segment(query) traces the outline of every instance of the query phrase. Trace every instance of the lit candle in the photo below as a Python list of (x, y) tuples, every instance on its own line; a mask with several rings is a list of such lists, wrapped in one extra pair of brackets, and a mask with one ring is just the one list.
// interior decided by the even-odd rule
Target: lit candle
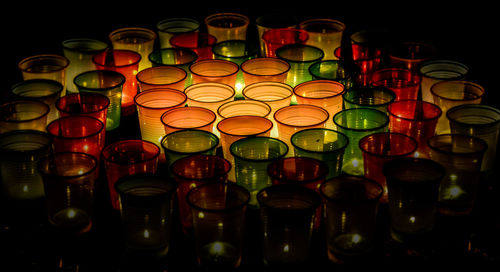
[(216, 241), (208, 244), (204, 246), (200, 249), (199, 257), (200, 261), (204, 267), (228, 267), (226, 268), (235, 267), (241, 260), (240, 254), (237, 254), (236, 248), (230, 244), (225, 242), (220, 241)]

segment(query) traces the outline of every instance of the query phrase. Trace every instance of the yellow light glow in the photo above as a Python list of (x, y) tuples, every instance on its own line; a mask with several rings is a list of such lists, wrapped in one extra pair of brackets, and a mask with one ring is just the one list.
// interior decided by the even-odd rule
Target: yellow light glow
[(199, 212), (198, 214), (198, 218), (203, 219), (204, 217), (204, 213), (203, 212)]
[(409, 222), (411, 223), (415, 223), (416, 219), (414, 216), (410, 216), (412, 217), (409, 217)]
[(146, 228), (143, 233), (144, 238), (148, 239), (149, 237), (150, 239), (150, 234), (148, 230)]
[(354, 167), (358, 167), (359, 165), (359, 163), (357, 159), (353, 159), (351, 162)]
[(219, 255), (224, 252), (224, 248), (222, 243), (220, 242), (214, 242), (210, 248), (209, 250), (210, 254), (215, 255)]
[(289, 246), (289, 244), (285, 243), (283, 247), (283, 251), (284, 253), (288, 253), (290, 249)]
[(361, 236), (357, 234), (355, 234), (352, 236), (352, 240), (350, 240), (354, 243), (359, 243), (361, 240)]
[(88, 152), (89, 147), (86, 143), (83, 147), (84, 152)]
[(76, 213), (74, 209), (68, 209), (67, 213), (67, 217), (70, 218), (70, 219), (75, 217)]
[(414, 154), (414, 158), (419, 158), (420, 155), (418, 151), (417, 150)]
[(27, 192), (29, 192), (29, 186), (27, 185), (23, 185), (22, 191), (26, 193)]

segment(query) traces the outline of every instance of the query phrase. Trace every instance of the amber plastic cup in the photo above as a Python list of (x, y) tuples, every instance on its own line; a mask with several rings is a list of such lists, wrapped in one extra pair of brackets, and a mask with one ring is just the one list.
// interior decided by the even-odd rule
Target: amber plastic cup
[(232, 168), (232, 164), (227, 160), (219, 156), (213, 155), (193, 155), (178, 160), (173, 163), (170, 170), (177, 184), (177, 196), (179, 208), (179, 215), (181, 219), (182, 230), (188, 235), (192, 235), (193, 228), (192, 215), (191, 209), (186, 201), (186, 197), (189, 191), (202, 184), (213, 182), (218, 182), (225, 183), (228, 177), (228, 173)]
[(21, 72), (23, 80), (36, 79), (45, 79), (54, 80), (58, 82), (63, 85), (63, 89), (60, 95), (62, 96), (66, 95), (66, 72), (68, 67), (70, 63), (69, 59), (64, 56), (56, 54), (38, 54), (22, 59), (18, 64), (18, 68)]
[[(98, 70), (109, 70), (117, 72), (126, 78), (122, 87), (121, 106), (124, 117), (135, 113), (135, 107), (133, 99), (138, 91), (137, 80), (136, 75), (139, 71), (139, 64), (142, 58), (140, 54), (134, 51), (123, 49), (113, 49), (104, 51), (96, 55), (92, 59)], [(77, 84), (79, 89), (82, 87)]]
[(152, 89), (157, 88), (169, 88), (178, 90), (183, 91), (185, 87), (185, 83), (187, 78), (187, 72), (180, 68), (171, 66), (157, 66), (155, 67), (150, 67), (140, 71), (136, 76), (137, 81), (141, 92)]
[(110, 196), (109, 194), (111, 205), (115, 210), (119, 210), (119, 200), (117, 192), (115, 188), (115, 184), (120, 178), (131, 175), (149, 173), (154, 175), (157, 171), (158, 163), (159, 161), (160, 149), (156, 144), (142, 140), (123, 140), (107, 145), (102, 152), (102, 159), (105, 170)]
[(46, 132), (47, 118), (50, 108), (48, 105), (42, 102), (33, 100), (17, 100), (4, 103), (0, 105), (0, 133), (16, 130), (36, 130)]
[[(140, 93), (135, 96), (134, 100), (137, 107), (139, 125), (141, 133), (141, 137), (143, 140), (155, 143), (159, 147), (161, 147), (161, 140), (165, 133), (164, 125), (162, 124), (161, 119), (162, 114), (170, 109), (176, 108), (184, 106), (187, 100), (187, 96), (181, 91), (175, 89), (165, 88), (157, 88), (155, 89), (151, 89)], [(161, 152), (160, 158), (160, 162), (164, 162), (165, 160), (163, 152)]]
[(409, 136), (403, 134), (391, 132), (382, 132), (368, 135), (362, 138), (359, 142), (359, 146), (363, 154), (364, 176), (377, 182), (384, 188), (384, 193), (380, 199), (380, 202), (384, 203), (388, 203), (388, 193), (386, 179), (382, 171), (384, 163), (390, 160), (402, 157), (412, 157), (418, 146), (417, 142)]
[(457, 61), (452, 60), (440, 59), (430, 59), (432, 60), (425, 61), (420, 64), (418, 71), (421, 77), (421, 97), (423, 101), (429, 102), (433, 103), (433, 98), (431, 92), (430, 92), (432, 85), (441, 81), (450, 80), (465, 80), (469, 72), (469, 67), (462, 63)]
[(456, 134), (462, 134), (474, 136), (482, 139), (487, 142), (488, 148), (484, 155), (481, 170), (483, 172), (491, 172), (495, 167), (495, 161), (498, 141), (500, 133), (500, 111), (496, 108), (486, 105), (468, 104), (464, 104), (450, 108), (446, 114), (450, 123), (451, 133)]
[[(217, 128), (220, 134), (220, 137), (223, 157), (230, 161), (234, 166), (234, 158), (229, 150), (232, 143), (242, 138), (257, 136), (270, 136), (270, 134), (273, 124), (270, 120), (264, 117), (254, 116), (235, 116), (231, 117), (225, 118), (218, 123)], [(235, 182), (236, 180), (234, 168), (229, 173), (228, 180)]]
[(338, 20), (323, 18), (317, 18), (305, 20), (299, 23), (298, 28), (306, 30), (309, 36), (308, 41), (307, 39), (306, 44), (317, 47), (323, 50), (325, 54), (324, 59), (327, 60), (333, 60), (337, 59), (334, 53), (335, 49), (341, 46), (341, 42), (343, 34), (346, 28), (345, 24)]
[(253, 58), (243, 62), (240, 66), (240, 68), (243, 74), (245, 85), (249, 85), (254, 83), (267, 81), (276, 82), (280, 82), (284, 83), (287, 77), (287, 74), (290, 69), (290, 64), (283, 60), (277, 58), (267, 57), (261, 57), (257, 58)]
[[(203, 107), (208, 109), (215, 113), (221, 105), (227, 102), (232, 101), (235, 95), (235, 89), (229, 85), (223, 83), (213, 82), (203, 82), (201, 83), (193, 84), (185, 89), (184, 91), (188, 98), (187, 104), (188, 106)], [(216, 115), (216, 120), (214, 124), (216, 126), (221, 119), (220, 117)], [(214, 133), (219, 134), (214, 126)]]
[(104, 95), (98, 93), (84, 92), (79, 93), (73, 93), (59, 98), (56, 102), (56, 107), (61, 117), (76, 115), (89, 116), (93, 117), (101, 121), (106, 126), (107, 115), (107, 111), (110, 104), (110, 100)]
[(230, 40), (246, 40), (247, 36), (247, 31), (250, 21), (249, 17), (243, 14), (237, 13), (216, 13), (208, 16), (204, 18), (204, 22), (208, 33), (216, 37), (217, 41), (220, 42)]
[(210, 60), (201, 60), (194, 63), (189, 67), (192, 77), (192, 83), (195, 84), (197, 83), (212, 82), (222, 83), (230, 86), (235, 89), (237, 74), (239, 70), (239, 65), (231, 61), (219, 59), (212, 59)]
[(283, 107), (290, 106), (293, 94), (293, 88), (286, 83), (276, 82), (259, 82), (252, 84), (248, 85), (243, 89), (242, 93), (245, 99), (254, 100), (266, 103), (271, 107), (271, 111), (268, 117), (273, 123), (273, 129), (271, 132), (272, 137), (278, 137), (278, 129), (276, 121), (274, 119), (274, 113), (279, 109)]
[(393, 91), (396, 95), (395, 101), (404, 100), (416, 100), (418, 97), (418, 93), (420, 86), (421, 82), (421, 78), (419, 74), (410, 70), (399, 68), (386, 68), (384, 69), (379, 69), (375, 71), (371, 74), (371, 85), (376, 86), (381, 86), (386, 87)]
[(265, 57), (277, 57), (276, 52), (277, 49), (285, 45), (292, 44), (305, 44), (309, 37), (308, 32), (304, 30), (295, 28), (278, 28), (274, 29), (270, 29), (263, 33), (262, 38), (264, 42), (265, 46)]
[(147, 28), (141, 27), (127, 27), (113, 30), (108, 36), (114, 50), (130, 50), (138, 53), (141, 57), (137, 71), (141, 71), (152, 66), (150, 62), (148, 58), (149, 54), (153, 51), (157, 37), (157, 34), (152, 30)]
[(468, 135), (458, 134), (441, 134), (431, 137), (428, 141), (428, 145), (431, 150), (430, 155), (433, 160), (438, 162), (446, 169), (446, 173), (440, 184), (438, 199), (438, 208), (440, 213), (451, 215), (466, 215), (471, 214), (475, 205), (481, 177), (480, 173), (483, 156), (488, 147), (486, 142), (479, 138)]
[(433, 97), (434, 104), (440, 107), (443, 113), (439, 119), (436, 128), (436, 134), (445, 134), (450, 133), (449, 121), (446, 116), (446, 112), (451, 108), (463, 104), (481, 104), (485, 90), (483, 86), (469, 81), (442, 81), (435, 84), (431, 87), (431, 93)]
[(222, 119), (235, 116), (241, 116), (245, 115), (252, 116), (268, 117), (271, 112), (271, 107), (267, 103), (255, 100), (243, 99), (245, 100), (236, 100), (227, 102), (221, 105), (217, 110), (217, 113)]
[(427, 140), (431, 137), (435, 135), (437, 122), (442, 113), (441, 109), (436, 104), (418, 100), (402, 100), (391, 103), (387, 108), (389, 115), (389, 128), (391, 132), (401, 133), (409, 136), (413, 138), (417, 141), (418, 145), (415, 156), (425, 158), (429, 158), (429, 150), (427, 144)]
[(25, 100), (36, 100), (44, 103), (48, 105), (50, 109), (49, 113), (47, 116), (47, 124), (59, 117), (59, 115), (55, 105), (58, 98), (60, 97), (64, 87), (61, 83), (53, 80), (43, 79), (32, 79), (22, 81), (16, 84), (11, 87), (11, 93), (14, 97), (14, 99)]
[(210, 132), (213, 131), (215, 120), (216, 122), (216, 114), (210, 110), (203, 107), (190, 106), (186, 107), (181, 107), (168, 110), (161, 115), (160, 119), (164, 127), (165, 135), (175, 131), (186, 129), (196, 129), (208, 131)]
[(170, 44), (175, 48), (185, 48), (193, 50), (198, 56), (198, 60), (212, 59), (214, 58), (212, 48), (217, 42), (217, 38), (211, 34), (200, 32), (188, 32), (174, 35), (170, 40)]
[[(278, 127), (278, 137), (287, 144), (287, 146), (291, 147), (291, 139), (292, 135), (301, 130), (313, 128), (326, 128), (326, 123), (329, 119), (328, 111), (321, 107), (313, 105), (301, 104), (296, 105), (289, 105), (277, 110), (274, 114), (274, 118)], [(289, 152), (287, 156), (294, 156), (294, 152)]]
[[(308, 104), (317, 106), (327, 110), (330, 116), (334, 116), (335, 114), (343, 109), (342, 96), (345, 91), (345, 86), (339, 82), (328, 80), (313, 80), (304, 82), (294, 87), (294, 93), (298, 104)], [(333, 122), (327, 122), (325, 127), (333, 129)]]

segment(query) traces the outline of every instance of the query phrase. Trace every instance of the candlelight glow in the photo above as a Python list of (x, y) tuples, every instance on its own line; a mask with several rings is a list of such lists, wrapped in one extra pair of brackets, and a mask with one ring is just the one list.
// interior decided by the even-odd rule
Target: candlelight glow
[(409, 217), (409, 222), (411, 223), (415, 223), (416, 219), (414, 216), (410, 216), (412, 217)]
[(351, 162), (354, 167), (358, 167), (359, 165), (359, 163), (357, 159), (353, 159)]
[(359, 243), (361, 240), (361, 236), (357, 234), (354, 234), (352, 237), (352, 242), (355, 243)]
[(290, 248), (289, 249), (289, 245), (287, 244), (285, 244), (283, 248), (283, 252), (286, 253), (288, 253)]
[(148, 230), (146, 228), (143, 233), (144, 238), (148, 239), (149, 237), (150, 239), (150, 234)]
[(214, 242), (210, 249), (209, 250), (210, 254), (215, 255), (219, 255), (224, 252), (223, 246), (221, 242)]
[(70, 208), (69, 210), (68, 208), (67, 217), (70, 218), (74, 218), (76, 214), (75, 210)]

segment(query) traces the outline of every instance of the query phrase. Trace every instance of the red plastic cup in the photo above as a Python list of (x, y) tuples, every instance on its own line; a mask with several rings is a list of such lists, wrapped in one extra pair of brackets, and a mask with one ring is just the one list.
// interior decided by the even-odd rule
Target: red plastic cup
[(380, 202), (384, 203), (388, 203), (388, 193), (385, 175), (383, 174), (382, 169), (385, 162), (393, 159), (412, 156), (416, 150), (418, 146), (417, 142), (411, 137), (403, 134), (390, 132), (382, 132), (368, 135), (362, 138), (358, 143), (363, 155), (364, 176), (377, 182), (384, 188), (384, 193), (380, 199)]
[(142, 140), (123, 140), (111, 144), (105, 147), (102, 151), (102, 158), (104, 165), (110, 193), (110, 198), (113, 209), (119, 210), (119, 199), (114, 184), (122, 177), (137, 174), (156, 174), (160, 153), (160, 149), (156, 144)]
[(122, 114), (125, 116), (131, 115), (135, 112), (134, 97), (138, 92), (136, 75), (139, 70), (139, 63), (141, 60), (141, 55), (134, 51), (122, 49), (117, 49), (115, 50), (107, 50), (98, 54), (93, 57), (93, 62), (99, 70), (112, 70), (121, 73), (125, 78), (125, 82), (122, 89), (122, 97), (121, 102)]
[(201, 32), (189, 32), (175, 35), (170, 39), (170, 43), (173, 47), (180, 48), (187, 48), (193, 50), (198, 56), (198, 60), (210, 59), (214, 59), (212, 48), (217, 42), (216, 37), (210, 34)]
[(105, 144), (105, 125), (99, 120), (93, 117), (87, 116), (81, 116), (75, 115), (73, 116), (61, 117), (51, 122), (47, 127), (47, 132), (52, 136), (53, 150), (55, 152), (77, 152), (89, 154), (98, 159)]
[(108, 109), (110, 102), (109, 98), (103, 95), (97, 93), (85, 92), (79, 93), (73, 93), (59, 98), (56, 102), (56, 107), (61, 117), (72, 116), (72, 115), (89, 116), (93, 117), (101, 121), (106, 126), (107, 109)]
[(265, 55), (268, 57), (276, 57), (275, 51), (280, 47), (289, 44), (305, 44), (309, 37), (309, 35), (306, 31), (302, 29), (288, 28), (278, 28), (274, 29), (271, 29), (267, 31), (261, 36), (264, 41), (265, 47)]
[(371, 76), (371, 84), (374, 86), (382, 86), (387, 88), (393, 91), (396, 95), (395, 101), (404, 100), (416, 100), (418, 96), (418, 92), (420, 87), (421, 79), (420, 75), (417, 73), (407, 69), (397, 68), (386, 68), (374, 71)]
[(179, 206), (179, 212), (181, 220), (182, 228), (185, 233), (190, 233), (192, 230), (192, 212), (186, 200), (187, 193), (192, 189), (204, 183), (217, 182), (226, 182), (229, 172), (232, 167), (231, 163), (227, 160), (219, 156), (213, 155), (193, 155), (176, 160), (171, 166), (171, 171), (178, 185), (177, 190)]
[(442, 113), (442, 110), (435, 104), (423, 101), (415, 100), (402, 100), (391, 103), (387, 108), (389, 115), (389, 128), (391, 132), (405, 134), (415, 139), (419, 145), (415, 153), (415, 157), (425, 158), (429, 158), (429, 149), (427, 145), (427, 140), (432, 137), (435, 133), (438, 120)]

